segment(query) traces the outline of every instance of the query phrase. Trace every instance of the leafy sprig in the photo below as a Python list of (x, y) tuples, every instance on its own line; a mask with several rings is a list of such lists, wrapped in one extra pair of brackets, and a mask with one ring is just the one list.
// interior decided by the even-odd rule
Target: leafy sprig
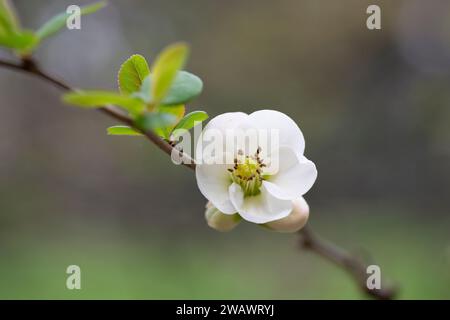
[[(100, 108), (112, 105), (119, 107), (130, 117), (135, 127), (114, 126), (106, 130), (109, 135), (128, 135), (139, 136), (139, 131), (151, 130), (165, 140), (171, 140), (171, 134), (175, 128), (178, 133), (182, 130), (188, 130), (208, 117), (204, 111), (196, 111), (185, 116), (185, 104), (190, 101), (201, 93), (203, 86), (201, 79), (193, 74), (182, 70), (187, 60), (189, 53), (189, 47), (184, 43), (175, 43), (164, 49), (157, 57), (150, 68), (145, 58), (141, 55), (135, 54), (128, 58), (121, 66), (118, 72), (118, 82), (119, 92), (99, 90), (79, 90), (68, 93), (63, 96), (63, 102), (85, 108)], [(66, 24), (69, 14), (65, 12), (58, 14), (45, 23), (36, 31), (28, 30), (21, 27), (13, 8), (7, 0), (0, 0), (0, 45), (12, 50), (21, 57), (24, 62), (33, 61), (27, 58), (38, 48), (42, 41), (62, 30)], [(105, 0), (81, 7), (80, 14), (85, 15), (94, 13), (107, 5)]]
[[(2, 46), (13, 50), (21, 56), (28, 56), (37, 49), (43, 40), (55, 34), (66, 26), (66, 21), (69, 16), (69, 14), (65, 12), (58, 14), (45, 23), (36, 31), (25, 29), (21, 27), (14, 11), (12, 7), (7, 0), (0, 0), (0, 46)], [(106, 1), (101, 1), (80, 8), (81, 15), (86, 15), (91, 14), (106, 6)]]
[[(170, 140), (173, 130), (187, 130), (207, 119), (207, 114), (203, 111), (195, 111), (185, 116), (185, 104), (190, 101), (201, 93), (203, 86), (200, 78), (186, 71), (179, 70), (184, 66), (189, 50), (187, 45), (183, 43), (177, 43), (169, 46), (162, 51), (153, 64), (151, 73), (145, 57), (137, 54), (133, 55), (124, 62), (118, 72), (118, 82), (119, 92), (101, 91), (76, 91), (64, 95), (63, 100), (67, 103), (87, 108), (97, 108), (108, 105), (114, 105), (123, 109), (134, 121), (136, 128), (142, 131), (151, 130), (166, 140)], [(137, 135), (132, 133), (137, 129), (113, 126), (106, 131), (111, 135)]]

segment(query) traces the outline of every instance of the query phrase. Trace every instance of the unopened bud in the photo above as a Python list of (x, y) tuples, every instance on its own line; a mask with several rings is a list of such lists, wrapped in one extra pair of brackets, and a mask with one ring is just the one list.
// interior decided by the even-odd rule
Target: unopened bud
[(230, 231), (238, 225), (241, 220), (240, 215), (236, 213), (234, 214), (225, 214), (220, 211), (216, 208), (209, 202), (208, 202), (206, 206), (205, 217), (209, 226), (214, 229), (218, 231), (225, 232)]
[(309, 207), (306, 201), (302, 196), (298, 199), (293, 201), (293, 209), (291, 213), (287, 217), (264, 224), (264, 226), (272, 230), (280, 232), (284, 232), (288, 233), (295, 232), (299, 230), (304, 227), (307, 222), (309, 215)]

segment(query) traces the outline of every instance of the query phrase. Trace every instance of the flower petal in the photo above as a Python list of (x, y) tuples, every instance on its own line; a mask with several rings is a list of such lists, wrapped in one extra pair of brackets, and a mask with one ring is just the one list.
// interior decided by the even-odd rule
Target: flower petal
[(245, 113), (241, 112), (227, 112), (229, 113), (224, 113), (217, 116), (210, 120), (206, 126), (205, 126), (204, 130), (211, 129), (216, 129), (220, 130), (224, 132), (229, 129), (231, 129), (237, 126), (243, 121), (247, 120), (249, 116)]
[(201, 193), (218, 209), (225, 214), (233, 214), (237, 212), (230, 200), (228, 189), (231, 183), (229, 172), (227, 170), (231, 166), (224, 164), (205, 164), (196, 164), (196, 180)]
[(260, 110), (250, 114), (249, 118), (255, 128), (272, 130), (271, 129), (279, 130), (279, 146), (287, 146), (293, 149), (298, 155), (303, 155), (305, 147), (305, 141), (302, 132), (296, 123), (288, 116), (278, 111), (272, 110)]
[(281, 147), (278, 154), (279, 167), (277, 173), (269, 177), (267, 181), (263, 181), (263, 184), (271, 195), (277, 198), (285, 200), (294, 200), (306, 193), (313, 185), (317, 177), (317, 170), (313, 162), (302, 156), (299, 157), (291, 148), (285, 147)]
[[(203, 162), (205, 158), (216, 158), (216, 162), (220, 162), (224, 163), (224, 161), (231, 162), (237, 150), (235, 150), (234, 146), (227, 142), (227, 139), (234, 137), (234, 129), (244, 122), (248, 120), (248, 115), (242, 112), (229, 112), (217, 116), (210, 120), (203, 130), (196, 144), (195, 156), (196, 162)], [(225, 158), (224, 152), (231, 156), (231, 159)]]
[(309, 207), (307, 203), (303, 197), (293, 200), (293, 209), (291, 213), (287, 217), (274, 221), (272, 221), (264, 225), (266, 227), (272, 230), (279, 232), (295, 232), (299, 230), (304, 227), (307, 222), (309, 215)]
[(292, 201), (288, 200), (281, 200), (276, 198), (266, 191), (264, 184), (261, 188), (261, 193), (258, 195), (245, 197), (242, 188), (234, 182), (229, 188), (230, 199), (240, 216), (247, 221), (260, 224), (280, 219), (289, 215), (293, 207)]

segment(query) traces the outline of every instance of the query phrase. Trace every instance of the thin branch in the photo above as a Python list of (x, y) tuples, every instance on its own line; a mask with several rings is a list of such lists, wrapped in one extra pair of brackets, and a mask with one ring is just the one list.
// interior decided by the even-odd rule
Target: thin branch
[(396, 295), (396, 288), (394, 287), (383, 285), (381, 289), (369, 289), (366, 282), (368, 277), (367, 270), (367, 265), (355, 256), (351, 255), (335, 245), (329, 242), (322, 240), (311, 230), (309, 226), (306, 226), (298, 232), (301, 237), (300, 239), (302, 247), (315, 253), (332, 262), (349, 273), (354, 279), (361, 291), (372, 297), (377, 299), (388, 300), (393, 299)]
[(0, 60), (0, 66), (4, 68), (20, 71), (24, 71), (23, 65), (12, 62), (7, 61), (3, 60)]
[[(320, 239), (313, 233), (309, 227), (304, 227), (299, 233), (301, 237), (301, 243), (304, 248), (314, 252), (345, 270), (352, 276), (362, 291), (371, 296), (378, 299), (393, 299), (397, 291), (393, 288), (385, 288), (378, 290), (371, 290), (366, 287), (366, 266), (355, 257), (332, 244), (324, 241)], [(17, 63), (0, 60), (0, 67), (30, 73), (48, 82), (65, 91), (71, 91), (76, 90), (64, 82), (50, 75), (42, 70), (32, 58), (26, 57), (22, 59), (21, 63)], [(159, 137), (151, 131), (142, 132), (139, 128), (136, 128), (132, 119), (112, 106), (108, 106), (97, 109), (98, 110), (119, 121), (141, 132), (153, 143), (170, 156), (174, 148), (173, 146)], [(189, 157), (185, 153), (181, 154), (183, 160), (183, 164), (191, 169), (195, 169), (195, 162)]]
[[(76, 89), (71, 87), (71, 86), (51, 75), (43, 71), (33, 59), (29, 57), (22, 58), (21, 64), (0, 60), (0, 66), (19, 71), (23, 71), (38, 77), (52, 84), (63, 91), (75, 91)], [(96, 109), (101, 112), (131, 127), (145, 135), (149, 140), (170, 156), (174, 147), (151, 131), (143, 131), (136, 127), (132, 119), (118, 110), (117, 110), (112, 106), (107, 106)], [(184, 153), (181, 154), (181, 159), (184, 165), (192, 169), (196, 168), (194, 160)]]

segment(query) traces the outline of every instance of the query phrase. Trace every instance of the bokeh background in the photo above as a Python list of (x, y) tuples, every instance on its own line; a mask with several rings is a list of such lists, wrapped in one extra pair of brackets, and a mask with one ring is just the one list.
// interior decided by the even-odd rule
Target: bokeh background
[[(321, 0), (243, 1), (180, 0), (176, 1), (111, 0), (108, 7), (93, 15), (82, 18), (82, 30), (67, 30), (48, 40), (35, 56), (45, 68), (78, 88), (116, 89), (116, 73), (123, 60), (137, 52), (152, 60), (165, 45), (180, 40), (189, 42), (193, 51), (187, 69), (204, 79), (204, 93), (189, 106), (207, 111), (211, 116), (230, 111), (272, 108), (285, 112), (298, 122), (306, 138), (306, 155), (318, 166), (318, 181), (306, 196), (311, 208), (310, 224), (320, 235), (379, 265), (385, 279), (400, 286), (400, 298), (450, 299), (450, 2), (411, 0), (396, 1), (356, 0), (334, 1)], [(105, 128), (116, 123), (98, 113), (62, 105), (59, 90), (30, 76), (2, 69), (0, 82), (0, 298), (106, 298), (253, 299), (364, 298), (346, 273), (313, 254), (300, 250), (296, 236), (273, 233), (245, 223), (226, 235), (208, 228), (203, 218), (205, 200), (199, 192), (192, 171), (172, 164), (167, 156), (142, 138), (106, 136)], [(86, 4), (86, 1), (16, 0), (15, 4), (25, 27), (35, 28), (71, 4)], [(82, 271), (82, 290), (66, 290), (67, 265), (78, 264)], [(366, 26), (368, 4), (378, 4), (382, 11), (382, 30), (369, 31)], [(0, 57), (13, 58), (2, 50)]]

